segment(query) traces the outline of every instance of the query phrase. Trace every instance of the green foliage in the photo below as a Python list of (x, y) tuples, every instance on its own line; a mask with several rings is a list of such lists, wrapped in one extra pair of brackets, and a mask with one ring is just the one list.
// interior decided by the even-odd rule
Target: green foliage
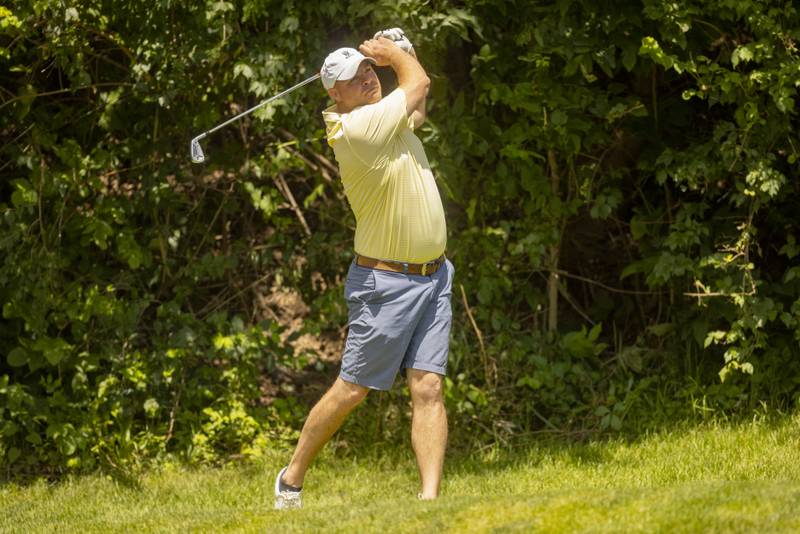
[[(295, 358), (279, 327), (252, 298), (273, 284), (297, 278), (293, 259), (303, 246), (292, 215), (278, 209), (284, 201), (273, 178), (298, 175), (298, 153), (280, 149), (275, 157), (241, 156), (238, 143), (209, 148), (216, 166), (192, 169), (184, 155), (189, 134), (218, 121), (249, 93), (258, 98), (304, 73), (298, 29), (285, 21), (304, 16), (300, 8), (266, 9), (258, 1), (238, 12), (231, 3), (215, 2), (198, 11), (191, 4), (132, 5), (119, 9), (96, 2), (63, 4), (36, 1), (0, 11), (4, 95), (1, 198), (3, 259), (0, 265), (0, 294), (2, 298), (0, 419), (5, 463), (17, 471), (79, 469), (101, 464), (116, 468), (164, 454), (177, 454), (191, 461), (211, 461), (231, 455), (256, 454), (253, 444), (265, 439), (286, 439), (286, 426), (297, 424), (297, 410), (265, 402), (262, 389), (281, 365), (295, 365)], [(284, 127), (288, 116), (310, 126), (317, 114), (289, 100), (272, 112)], [(263, 114), (252, 126), (263, 142), (276, 143), (269, 115)], [(318, 189), (324, 182), (320, 174), (295, 185), (297, 194)], [(282, 20), (280, 36), (257, 29)], [(249, 163), (237, 171), (228, 166), (233, 157)], [(233, 55), (243, 62), (231, 71), (226, 65)], [(339, 241), (341, 229), (319, 232)], [(276, 236), (263, 238), (265, 219)], [(303, 42), (317, 51), (321, 43)], [(244, 78), (260, 80), (243, 87)], [(313, 13), (321, 21), (331, 13)], [(285, 69), (290, 51), (292, 71)], [(317, 200), (316, 209), (331, 199)]]
[[(209, 160), (201, 167), (188, 163), (188, 139), (314, 72), (327, 51), (368, 38), (380, 27), (403, 26), (433, 80), (428, 121), (418, 133), (425, 143), (448, 211), (449, 255), (456, 265), (455, 320), (446, 398), (452, 417), (476, 443), (505, 440), (516, 433), (573, 429), (588, 432), (633, 429), (657, 423), (661, 414), (747, 413), (764, 403), (780, 408), (796, 403), (800, 389), (797, 343), (800, 339), (800, 272), (795, 207), (798, 201), (797, 84), (800, 16), (793, 3), (754, 0), (669, 3), (656, 1), (370, 2), (169, 2), (116, 5), (90, 0), (65, 3), (31, 0), (0, 8), (0, 302), (0, 464), (19, 471), (83, 469), (98, 465), (121, 466), (166, 454), (201, 462), (255, 454), (266, 441), (293, 439), (306, 406), (276, 384), (306, 364), (262, 301), (269, 288), (292, 287), (310, 306), (304, 331), (335, 340), (345, 319), (340, 283), (349, 260), (354, 222), (336, 177), (318, 113), (328, 104), (319, 86), (305, 88), (203, 141)], [(408, 418), (377, 416), (389, 438), (403, 430)], [(374, 415), (386, 407), (371, 399), (364, 409)]]

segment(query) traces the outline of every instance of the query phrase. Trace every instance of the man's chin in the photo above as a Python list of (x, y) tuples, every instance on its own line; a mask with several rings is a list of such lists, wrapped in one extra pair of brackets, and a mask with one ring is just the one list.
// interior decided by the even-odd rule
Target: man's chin
[(368, 98), (369, 103), (373, 104), (378, 102), (381, 100), (382, 96), (382, 92), (380, 87), (376, 87), (373, 91), (369, 93)]

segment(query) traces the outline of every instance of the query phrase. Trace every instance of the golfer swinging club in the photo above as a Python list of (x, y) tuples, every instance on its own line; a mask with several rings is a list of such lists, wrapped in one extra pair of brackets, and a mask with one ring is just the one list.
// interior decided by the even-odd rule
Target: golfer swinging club
[[(447, 419), (442, 395), (452, 317), (450, 301), (454, 267), (445, 257), (446, 225), (440, 196), (422, 144), (413, 132), (425, 119), (425, 103), (430, 81), (401, 30), (396, 28), (379, 33), (356, 48), (341, 48), (328, 55), (321, 69), (322, 84), (336, 103), (323, 112), (328, 142), (335, 154), (347, 199), (356, 217), (355, 257), (349, 268), (345, 285), (349, 327), (339, 377), (309, 413), (290, 463), (279, 472), (275, 481), (275, 509), (301, 508), (301, 491), (310, 463), (355, 407), (365, 398), (369, 390), (390, 390), (398, 371), (405, 368), (413, 405), (411, 439), (421, 478), (420, 500), (438, 497), (447, 438)], [(382, 99), (381, 84), (372, 66), (390, 66), (397, 75), (399, 87)]]

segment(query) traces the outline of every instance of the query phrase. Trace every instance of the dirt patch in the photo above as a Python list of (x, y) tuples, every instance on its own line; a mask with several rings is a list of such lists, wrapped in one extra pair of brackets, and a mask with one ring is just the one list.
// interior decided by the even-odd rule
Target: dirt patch
[[(259, 314), (276, 322), (281, 328), (281, 342), (290, 345), (296, 358), (304, 358), (308, 363), (300, 370), (280, 366), (271, 376), (265, 376), (261, 385), (262, 402), (269, 404), (274, 398), (290, 394), (307, 405), (316, 401), (332, 383), (337, 373), (346, 334), (346, 325), (334, 332), (329, 332), (316, 335), (301, 330), (311, 310), (298, 291), (276, 283), (267, 290), (255, 292)], [(312, 273), (312, 282), (315, 286), (325, 283), (319, 273)]]

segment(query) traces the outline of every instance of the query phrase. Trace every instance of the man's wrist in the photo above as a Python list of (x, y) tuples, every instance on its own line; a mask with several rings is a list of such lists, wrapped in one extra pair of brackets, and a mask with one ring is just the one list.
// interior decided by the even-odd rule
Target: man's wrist
[(409, 54), (400, 48), (394, 45), (394, 48), (390, 54), (389, 60), (390, 64), (393, 68), (397, 65), (407, 62), (409, 57), (414, 57)]

